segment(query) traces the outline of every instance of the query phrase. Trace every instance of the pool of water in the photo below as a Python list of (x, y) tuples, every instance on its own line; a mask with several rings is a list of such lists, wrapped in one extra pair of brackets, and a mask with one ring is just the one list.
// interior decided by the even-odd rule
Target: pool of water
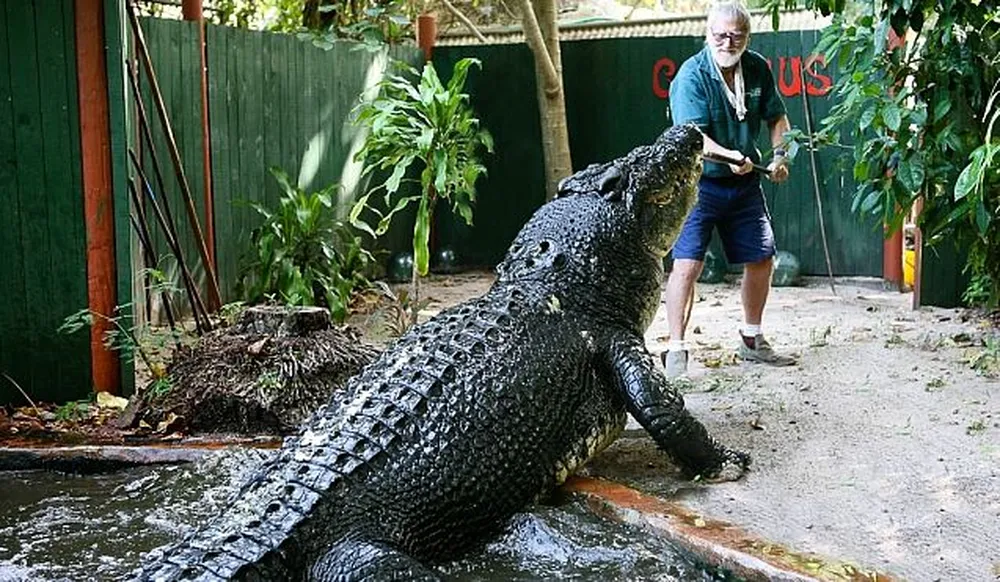
[[(82, 476), (40, 471), (0, 472), (0, 581), (110, 580), (122, 577), (137, 566), (143, 553), (178, 539), (219, 510), (237, 486), (265, 460), (268, 453), (248, 449), (235, 449), (207, 455), (202, 461), (185, 465), (142, 467), (107, 474)], [(667, 542), (640, 529), (594, 516), (580, 502), (571, 500), (554, 506), (540, 506), (516, 516), (503, 536), (478, 553), (440, 569), (443, 579), (454, 581), (519, 581), (560, 579), (606, 581), (700, 581), (727, 580), (724, 575), (705, 571)]]

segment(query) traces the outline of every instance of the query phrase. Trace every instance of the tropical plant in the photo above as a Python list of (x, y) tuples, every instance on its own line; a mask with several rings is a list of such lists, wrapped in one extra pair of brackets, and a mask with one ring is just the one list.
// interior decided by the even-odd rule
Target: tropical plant
[(180, 333), (172, 331), (164, 332), (147, 328), (139, 328), (130, 324), (133, 320), (131, 311), (132, 304), (115, 306), (113, 314), (107, 315), (85, 308), (67, 316), (58, 329), (59, 333), (72, 334), (84, 328), (90, 328), (99, 320), (109, 324), (102, 341), (106, 349), (117, 352), (124, 361), (130, 362), (138, 357), (154, 379), (166, 377), (165, 355), (168, 342), (178, 346), (181, 342)]
[(387, 44), (398, 44), (413, 36), (412, 23), (415, 3), (404, 0), (388, 0), (384, 1), (362, 0), (347, 2), (332, 0), (305, 0), (303, 12), (303, 22), (316, 45), (322, 48), (331, 48), (336, 40), (341, 39), (355, 40), (372, 50), (380, 49)]
[[(839, 73), (834, 90), (838, 98), (815, 141), (842, 144), (853, 154), (852, 166), (857, 187), (853, 194), (853, 208), (858, 212), (880, 216), (891, 234), (900, 227), (918, 199), (924, 203), (918, 223), (929, 245), (946, 241), (969, 249), (968, 267), (981, 289), (991, 288), (989, 302), (995, 305), (1000, 297), (1000, 181), (995, 170), (1000, 163), (994, 128), (997, 117), (997, 84), (1000, 80), (1000, 8), (993, 2), (906, 0), (848, 3), (843, 0), (805, 0), (807, 6), (836, 16), (815, 50), (837, 65)], [(798, 4), (792, 0), (766, 0), (776, 22), (780, 8)]]
[[(489, 133), (481, 127), (469, 104), (469, 96), (463, 91), (469, 67), (481, 65), (477, 59), (465, 58), (456, 63), (447, 86), (442, 84), (432, 63), (427, 62), (421, 73), (408, 64), (396, 61), (395, 66), (404, 74), (392, 74), (380, 84), (378, 95), (372, 100), (363, 102), (355, 109), (357, 123), (368, 130), (364, 145), (355, 158), (364, 161), (364, 175), (377, 171), (389, 172), (388, 178), (358, 199), (349, 215), (352, 224), (376, 237), (387, 231), (395, 214), (414, 203), (417, 207), (413, 236), (412, 306), (419, 303), (419, 277), (427, 275), (429, 260), (429, 238), (435, 205), (440, 198), (449, 200), (455, 213), (471, 225), (476, 181), (486, 170), (478, 159), (482, 149), (492, 153), (493, 142)], [(402, 187), (411, 169), (420, 172), (418, 195)], [(384, 211), (370, 202), (371, 195), (383, 190)], [(360, 216), (366, 210), (378, 218), (374, 228)]]
[[(61, 333), (71, 334), (96, 326), (103, 328), (102, 343), (107, 350), (117, 352), (123, 362), (134, 362), (138, 357), (152, 381), (151, 385), (155, 390), (171, 384), (166, 365), (170, 356), (180, 347), (193, 344), (200, 333), (199, 328), (187, 329), (180, 323), (171, 318), (169, 328), (160, 328), (144, 325), (136, 325), (133, 315), (134, 304), (128, 303), (115, 306), (111, 314), (105, 314), (85, 308), (66, 316), (57, 331)], [(180, 292), (169, 276), (159, 269), (147, 268), (138, 273), (139, 279), (144, 280), (148, 297), (158, 295), (165, 301)]]
[(349, 225), (335, 218), (334, 199), (338, 186), (334, 185), (309, 193), (291, 183), (287, 173), (273, 166), (270, 170), (283, 191), (277, 210), (272, 211), (256, 203), (250, 205), (265, 219), (251, 234), (252, 252), (241, 273), (238, 292), (248, 303), (258, 303), (267, 300), (274, 300), (290, 306), (316, 305), (328, 308), (334, 321), (343, 321), (347, 315), (351, 299), (355, 291), (368, 286), (368, 273), (373, 261), (372, 255), (362, 247), (361, 240)]

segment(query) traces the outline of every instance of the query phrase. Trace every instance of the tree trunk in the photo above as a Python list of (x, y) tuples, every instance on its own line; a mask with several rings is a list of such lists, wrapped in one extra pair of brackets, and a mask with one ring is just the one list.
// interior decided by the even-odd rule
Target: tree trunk
[(546, 176), (546, 201), (555, 198), (559, 181), (573, 172), (566, 119), (565, 97), (562, 79), (561, 55), (556, 17), (556, 0), (520, 0), (522, 21), (527, 43), (534, 57), (543, 148)]

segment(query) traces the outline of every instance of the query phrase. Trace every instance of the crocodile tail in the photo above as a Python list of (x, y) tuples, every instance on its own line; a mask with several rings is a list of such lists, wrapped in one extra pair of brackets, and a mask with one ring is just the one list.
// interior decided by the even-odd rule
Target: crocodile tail
[(440, 578), (418, 561), (384, 544), (359, 540), (343, 540), (335, 545), (311, 567), (308, 579), (323, 582), (339, 580), (406, 580), (412, 582), (437, 582)]
[[(323, 494), (338, 477), (337, 473), (317, 463), (292, 459), (290, 452), (286, 451), (268, 469), (246, 484), (223, 511), (208, 524), (181, 542), (154, 556), (154, 561), (135, 575), (131, 580), (152, 582), (275, 579), (284, 579), (306, 567), (312, 545), (322, 543), (323, 535), (317, 535), (317, 517), (327, 513), (314, 511)], [(297, 551), (284, 551), (290, 546), (297, 546)]]

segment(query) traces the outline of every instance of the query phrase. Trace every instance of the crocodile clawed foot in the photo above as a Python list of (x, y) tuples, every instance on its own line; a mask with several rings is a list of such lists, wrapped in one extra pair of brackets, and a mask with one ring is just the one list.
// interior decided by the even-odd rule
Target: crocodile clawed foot
[(701, 480), (708, 482), (716, 483), (740, 480), (748, 470), (752, 461), (749, 454), (741, 451), (725, 448), (721, 451), (722, 461), (716, 470), (708, 474), (701, 476)]

